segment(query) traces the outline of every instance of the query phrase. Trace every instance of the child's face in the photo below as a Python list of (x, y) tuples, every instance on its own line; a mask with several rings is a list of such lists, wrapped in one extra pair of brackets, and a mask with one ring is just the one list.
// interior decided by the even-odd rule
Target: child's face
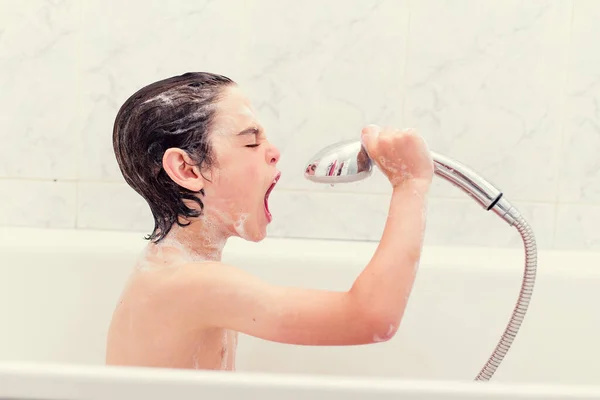
[(248, 240), (257, 241), (266, 237), (266, 227), (272, 218), (268, 210), (267, 195), (280, 175), (276, 167), (280, 157), (279, 150), (267, 140), (265, 133), (249, 101), (236, 85), (226, 89), (222, 98), (217, 104), (217, 111), (210, 135), (211, 142), (217, 164), (205, 175), (208, 180), (204, 182), (206, 208), (209, 213), (214, 214), (230, 233)]

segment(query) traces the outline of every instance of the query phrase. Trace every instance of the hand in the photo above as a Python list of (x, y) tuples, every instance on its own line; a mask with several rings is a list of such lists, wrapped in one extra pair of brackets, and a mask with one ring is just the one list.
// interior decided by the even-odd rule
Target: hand
[(430, 152), (424, 140), (413, 130), (399, 130), (391, 128), (381, 128), (375, 125), (368, 125), (362, 131), (361, 140), (370, 157), (387, 177), (391, 184), (395, 188), (410, 180), (425, 181), (428, 185), (432, 179), (434, 171), (433, 162)]

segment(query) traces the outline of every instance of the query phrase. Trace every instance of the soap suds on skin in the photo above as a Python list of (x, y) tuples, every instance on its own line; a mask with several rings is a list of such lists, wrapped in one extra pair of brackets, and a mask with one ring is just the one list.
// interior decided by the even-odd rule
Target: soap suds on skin
[[(144, 255), (138, 264), (138, 269), (143, 270), (148, 270), (153, 268), (165, 266), (169, 268), (174, 268), (192, 262), (202, 262), (214, 260), (218, 259), (218, 245), (215, 245), (215, 250), (210, 250), (205, 254), (201, 254), (192, 251), (180, 241), (167, 237), (156, 244), (149, 245)], [(163, 265), (158, 265), (153, 258), (163, 260)]]
[(199, 349), (194, 353), (193, 358), (193, 363), (194, 369), (200, 369), (199, 355), (200, 349)]
[[(187, 263), (195, 263), (211, 261), (219, 261), (222, 250), (225, 245), (225, 240), (208, 237), (202, 239), (203, 248), (202, 253), (193, 250), (193, 246), (186, 243), (170, 237), (166, 237), (158, 243), (154, 244), (149, 244), (142, 255), (138, 265), (138, 270), (147, 270), (159, 267), (175, 268), (183, 265)], [(156, 260), (161, 260), (161, 264), (157, 263)]]
[[(403, 160), (387, 160), (382, 156), (377, 158), (377, 163), (381, 170), (388, 176), (392, 176), (393, 177), (389, 180), (394, 187), (409, 179), (413, 179), (413, 175), (408, 171), (408, 167)], [(377, 137), (380, 135), (381, 129), (378, 125), (369, 125), (372, 131), (371, 134)], [(400, 131), (403, 134), (415, 134), (415, 130), (412, 128), (407, 128)], [(362, 135), (361, 138), (361, 144), (366, 148)], [(429, 152), (426, 156), (432, 157)], [(423, 138), (419, 137), (419, 138), (425, 142)]]
[(373, 340), (375, 342), (383, 342), (387, 341), (392, 338), (393, 335), (395, 331), (395, 329), (394, 325), (390, 324), (387, 332), (381, 337), (377, 334), (374, 335)]
[[(191, 242), (192, 239), (183, 240), (179, 239), (174, 231), (158, 243), (148, 245), (140, 257), (137, 268), (141, 270), (147, 270), (162, 266), (177, 267), (185, 264), (221, 260), (222, 251), (227, 240), (220, 230), (224, 226), (230, 226), (242, 239), (249, 239), (247, 225), (251, 214), (243, 213), (234, 218), (231, 214), (213, 209), (211, 216), (206, 218), (202, 221), (206, 228), (204, 237), (198, 239), (195, 243), (201, 243), (200, 247)], [(179, 229), (175, 226), (174, 230)]]
[(234, 229), (235, 229), (237, 234), (242, 238), (247, 239), (247, 236), (245, 228), (245, 224), (248, 218), (248, 214), (243, 214), (239, 217), (238, 221), (236, 221), (234, 225)]
[(237, 332), (233, 331), (225, 330), (224, 329), (222, 339), (222, 347), (221, 370), (228, 370), (235, 371), (235, 359), (237, 347)]
[(228, 358), (229, 354), (228, 349), (228, 331), (224, 330), (223, 334), (222, 341), (223, 350), (221, 360), (221, 370), (226, 370), (228, 366)]
[(215, 214), (219, 217), (221, 225), (232, 226), (236, 233), (243, 239), (249, 239), (248, 233), (246, 229), (246, 225), (250, 217), (250, 213), (241, 213), (235, 221), (233, 216), (227, 213), (216, 211)]

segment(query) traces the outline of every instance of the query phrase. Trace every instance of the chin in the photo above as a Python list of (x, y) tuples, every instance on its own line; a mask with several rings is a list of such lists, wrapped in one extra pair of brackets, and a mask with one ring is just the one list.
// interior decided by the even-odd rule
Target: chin
[(266, 238), (266, 229), (264, 229), (259, 232), (255, 232), (255, 234), (250, 237), (252, 238), (248, 239), (253, 242), (259, 242)]
[(266, 235), (261, 235), (254, 238), (248, 240), (255, 243), (261, 242), (264, 238), (265, 240)]
[(266, 238), (266, 226), (262, 226), (261, 224), (258, 224), (249, 229), (248, 224), (246, 226), (241, 230), (238, 226), (234, 229), (237, 234), (236, 236), (248, 241), (255, 242), (259, 242)]

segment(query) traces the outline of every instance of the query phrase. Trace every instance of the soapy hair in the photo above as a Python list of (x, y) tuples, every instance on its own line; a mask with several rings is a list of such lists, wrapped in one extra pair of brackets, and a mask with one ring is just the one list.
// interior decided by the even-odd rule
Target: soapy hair
[[(151, 234), (147, 235), (145, 239), (157, 242), (164, 238), (176, 222), (180, 226), (189, 225), (188, 218), (201, 216), (204, 206), (200, 196), (204, 196), (203, 189), (197, 192), (181, 187), (172, 180), (163, 168), (162, 159), (166, 150), (170, 148), (179, 148), (185, 151), (196, 164), (202, 168), (210, 168), (215, 162), (208, 135), (216, 112), (215, 104), (220, 98), (224, 88), (235, 83), (225, 76), (202, 72), (184, 74), (155, 82), (138, 90), (120, 107), (115, 120), (113, 134), (113, 148), (120, 169), (126, 182), (147, 201), (154, 218), (154, 228)], [(188, 207), (183, 200), (198, 203), (199, 209)]]

